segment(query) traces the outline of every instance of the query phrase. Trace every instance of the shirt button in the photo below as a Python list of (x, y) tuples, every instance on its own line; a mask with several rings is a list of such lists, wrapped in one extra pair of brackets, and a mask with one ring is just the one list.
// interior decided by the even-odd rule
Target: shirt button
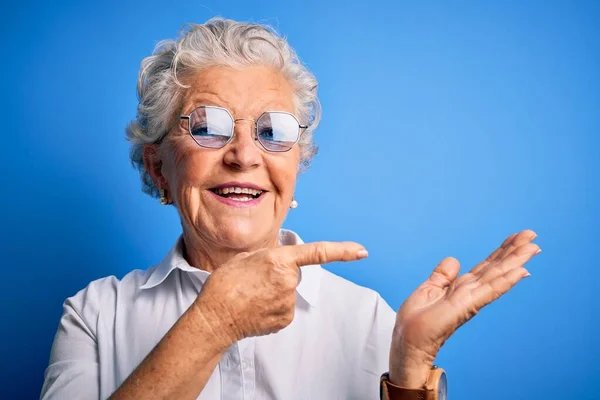
[(230, 368), (232, 366), (233, 362), (230, 356), (226, 354), (223, 358), (222, 362), (226, 368)]

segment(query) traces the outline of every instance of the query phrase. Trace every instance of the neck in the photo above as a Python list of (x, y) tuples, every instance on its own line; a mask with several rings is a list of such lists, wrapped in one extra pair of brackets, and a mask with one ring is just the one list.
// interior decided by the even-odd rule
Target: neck
[(182, 250), (183, 256), (190, 265), (194, 267), (211, 273), (227, 263), (234, 257), (243, 252), (253, 252), (261, 249), (278, 247), (279, 243), (279, 232), (256, 243), (245, 247), (235, 247), (225, 246), (221, 243), (194, 233), (184, 232), (183, 237), (184, 244)]

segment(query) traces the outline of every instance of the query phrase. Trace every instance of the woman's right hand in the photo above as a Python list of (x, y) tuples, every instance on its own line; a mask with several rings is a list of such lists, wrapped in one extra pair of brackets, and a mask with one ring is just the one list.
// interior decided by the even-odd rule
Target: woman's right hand
[(296, 288), (300, 280), (300, 267), (315, 264), (323, 264), (336, 261), (354, 261), (367, 257), (367, 253), (362, 245), (352, 242), (317, 242), (308, 244), (284, 246), (272, 249), (265, 249), (250, 253), (241, 253), (219, 268), (208, 278), (196, 302), (197, 305), (208, 320), (216, 335), (221, 336), (223, 344), (227, 346), (246, 337), (265, 335), (279, 331), (291, 323), (294, 317), (296, 294)]

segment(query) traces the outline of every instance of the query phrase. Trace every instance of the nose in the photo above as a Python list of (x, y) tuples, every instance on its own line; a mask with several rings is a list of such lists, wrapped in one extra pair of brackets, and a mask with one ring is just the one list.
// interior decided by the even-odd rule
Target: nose
[(254, 135), (255, 126), (253, 121), (244, 119), (240, 119), (236, 121), (234, 128), (234, 137), (231, 143), (226, 146), (226, 151), (224, 157), (224, 163), (234, 168), (240, 170), (246, 170), (258, 167), (262, 162), (262, 153), (255, 142)]

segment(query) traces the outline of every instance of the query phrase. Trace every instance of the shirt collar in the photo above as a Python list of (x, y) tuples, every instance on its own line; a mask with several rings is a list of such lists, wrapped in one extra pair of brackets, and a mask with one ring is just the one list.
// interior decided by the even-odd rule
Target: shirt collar
[[(169, 275), (173, 271), (177, 269), (183, 272), (195, 274), (204, 283), (211, 273), (191, 266), (185, 259), (182, 254), (183, 244), (183, 238), (181, 235), (174, 246), (160, 263), (148, 271), (148, 277), (140, 289), (149, 289), (160, 285)], [(308, 303), (314, 307), (317, 305), (318, 295), (321, 279), (322, 270), (320, 265), (310, 265), (301, 267), (301, 279), (297, 289), (298, 294)], [(281, 246), (303, 244), (302, 239), (294, 232), (290, 230), (281, 229), (279, 235), (279, 241)]]

